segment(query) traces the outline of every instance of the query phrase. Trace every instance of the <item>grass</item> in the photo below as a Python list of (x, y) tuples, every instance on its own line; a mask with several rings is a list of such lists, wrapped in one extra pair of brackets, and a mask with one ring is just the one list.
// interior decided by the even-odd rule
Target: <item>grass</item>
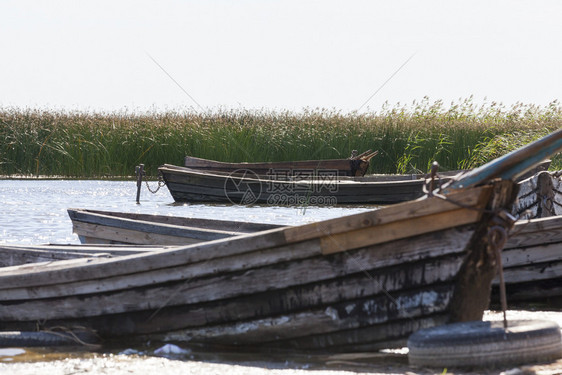
[[(54, 175), (74, 178), (133, 177), (136, 165), (143, 163), (149, 176), (156, 176), (158, 166), (165, 163), (182, 165), (185, 154), (222, 161), (268, 161), (347, 158), (353, 149), (363, 152), (368, 149), (380, 151), (372, 161), (371, 173), (406, 173), (412, 171), (427, 171), (432, 161), (437, 160), (443, 170), (475, 167), (562, 127), (562, 108), (556, 101), (545, 107), (519, 104), (508, 108), (494, 102), (478, 106), (469, 99), (446, 106), (440, 101), (434, 102), (424, 101), (407, 106), (397, 106), (369, 114), (347, 113), (331, 110), (306, 110), (301, 113), (260, 111), (220, 111), (205, 113), (184, 112), (106, 113), (51, 111), (35, 109), (0, 108), (0, 175)], [(551, 168), (562, 169), (562, 159), (555, 157)]]

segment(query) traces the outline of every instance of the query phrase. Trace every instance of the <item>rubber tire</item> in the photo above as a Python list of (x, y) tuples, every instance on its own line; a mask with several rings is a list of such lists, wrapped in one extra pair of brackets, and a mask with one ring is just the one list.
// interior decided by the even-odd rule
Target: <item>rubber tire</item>
[(507, 331), (503, 327), (503, 321), (479, 321), (456, 323), (420, 330), (411, 335), (408, 340), (409, 353), (408, 357), (410, 365), (424, 367), (494, 367), (555, 360), (562, 357), (562, 338), (560, 328), (556, 322), (538, 320), (513, 320), (508, 322)]
[(76, 340), (76, 338), (88, 344), (95, 344), (98, 340), (92, 333), (75, 333), (75, 337), (65, 333), (36, 332), (22, 331), (7, 331), (5, 332), (0, 332), (0, 347), (26, 347), (75, 346), (79, 346), (82, 344)]

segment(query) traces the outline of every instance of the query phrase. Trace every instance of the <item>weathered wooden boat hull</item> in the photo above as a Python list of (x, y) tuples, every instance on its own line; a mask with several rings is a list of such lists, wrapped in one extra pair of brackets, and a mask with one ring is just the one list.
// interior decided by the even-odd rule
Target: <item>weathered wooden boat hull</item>
[(280, 225), (233, 221), (179, 217), (160, 215), (114, 212), (96, 210), (74, 209), (69, 209), (68, 213), (73, 223), (73, 230), (79, 237), (81, 243), (98, 244), (128, 244), (151, 245), (184, 245), (230, 237), (246, 233), (251, 233), (281, 227)]
[[(510, 237), (502, 253), (502, 259), (508, 304), (515, 303), (519, 305), (533, 303), (562, 303), (562, 216), (552, 216), (550, 217), (527, 220), (523, 220), (515, 225), (511, 232)], [(497, 286), (499, 280), (494, 280), (493, 299), (495, 303), (499, 302)]]
[(219, 172), (237, 172), (246, 170), (258, 175), (264, 175), (279, 174), (292, 176), (328, 173), (338, 176), (363, 176), (366, 172), (369, 166), (370, 160), (378, 152), (370, 153), (370, 150), (359, 155), (346, 159), (309, 160), (301, 161), (271, 162), (265, 162), (247, 163), (249, 162), (235, 163), (223, 162), (190, 156), (186, 156), (184, 160), (184, 166), (191, 169)]
[(528, 218), (538, 218), (551, 216), (562, 215), (562, 171), (542, 171), (520, 182), (521, 186), (519, 196), (513, 208), (513, 214), (519, 217)]
[[(483, 212), (484, 206), (510, 207), (512, 185), (503, 183), (501, 192), (488, 186), (450, 195), (450, 201), (434, 198), (392, 206), (379, 210), (297, 227), (282, 228), (189, 246), (113, 258), (77, 259), (2, 268), (0, 272), (0, 330), (30, 330), (55, 326), (77, 326), (88, 327), (107, 339), (136, 335), (228, 345), (243, 345), (342, 351), (363, 350), (402, 345), (409, 334), (420, 328), (457, 320), (478, 319), (486, 307), (494, 268), (475, 268), (470, 264), (485, 256), (487, 246), (484, 237), (491, 216)], [(479, 284), (465, 281), (478, 275)]]
[[(352, 178), (328, 176), (311, 179), (277, 179), (251, 173), (237, 174), (204, 171), (166, 164), (158, 168), (175, 202), (213, 202), (243, 204), (298, 205), (372, 204), (391, 204), (414, 200), (424, 195), (424, 187), (428, 182), (426, 174), (400, 175), (373, 175)], [(440, 172), (435, 184), (445, 184), (465, 171)], [(548, 167), (551, 161), (542, 161), (529, 175)]]
[(355, 180), (351, 179), (333, 179), (329, 177), (322, 179), (291, 181), (287, 180), (272, 180), (249, 174), (244, 175), (212, 173), (192, 170), (188, 168), (166, 165), (160, 166), (159, 170), (174, 200), (178, 202), (214, 202), (244, 204), (299, 205), (307, 204), (314, 205), (352, 204), (382, 204), (397, 203), (416, 199), (422, 196), (425, 178), (407, 179), (396, 180), (382, 177), (378, 181), (376, 178)]
[[(557, 305), (562, 305), (562, 184), (560, 171), (550, 172), (545, 171), (537, 174), (521, 182), (519, 196), (513, 209), (514, 214), (521, 217), (519, 221), (511, 231), (509, 239), (502, 254), (502, 260), (506, 285), (507, 301), (519, 305), (542, 303)], [(496, 279), (493, 291), (493, 299), (495, 303), (499, 302), (497, 283)]]

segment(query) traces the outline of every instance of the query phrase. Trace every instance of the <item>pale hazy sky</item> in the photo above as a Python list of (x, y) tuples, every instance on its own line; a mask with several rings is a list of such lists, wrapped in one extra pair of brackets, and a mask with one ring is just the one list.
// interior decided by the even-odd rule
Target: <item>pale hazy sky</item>
[(451, 1), (417, 0), (379, 1), (293, 0), (185, 1), (0, 1), (0, 106), (8, 106), (112, 111), (187, 108), (280, 109), (325, 108), (347, 111), (358, 110), (407, 60), (411, 58), (362, 109), (379, 110), (385, 101), (407, 103), (427, 96), (432, 100), (442, 99), (446, 103), (473, 95), (476, 101), (496, 101), (509, 105), (517, 101), (543, 105), (562, 97), (562, 1)]

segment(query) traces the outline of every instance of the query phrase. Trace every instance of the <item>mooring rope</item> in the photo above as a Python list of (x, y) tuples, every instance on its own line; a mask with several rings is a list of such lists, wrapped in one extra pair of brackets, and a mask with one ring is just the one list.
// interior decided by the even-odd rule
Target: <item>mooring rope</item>
[(150, 186), (147, 180), (145, 180), (146, 186), (149, 191), (153, 194), (155, 194), (159, 191), (161, 187), (165, 186), (166, 183), (165, 182), (162, 178), (161, 174), (158, 178), (157, 188), (153, 190)]
[(507, 301), (505, 284), (502, 261), (501, 257), (501, 253), (507, 240), (508, 236), (506, 229), (501, 225), (494, 225), (489, 229), (488, 234), (488, 239), (491, 246), (496, 255), (496, 262), (497, 272), (500, 278), (499, 283), (501, 305), (503, 314), (503, 318), (504, 328), (507, 329), (507, 318), (506, 314), (507, 308)]

